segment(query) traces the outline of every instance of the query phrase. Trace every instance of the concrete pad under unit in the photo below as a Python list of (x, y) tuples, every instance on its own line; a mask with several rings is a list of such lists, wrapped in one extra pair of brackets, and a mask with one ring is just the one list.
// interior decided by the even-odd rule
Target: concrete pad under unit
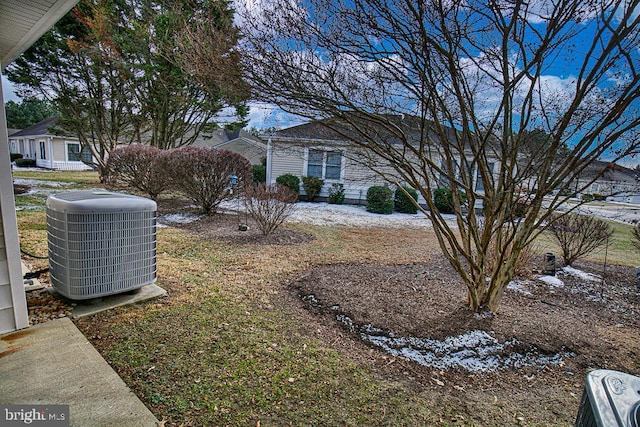
[(152, 427), (158, 425), (158, 421), (68, 318), (54, 320), (23, 330), (0, 336), (0, 404), (60, 404), (69, 405), (71, 426), (128, 426)]
[(85, 300), (71, 300), (61, 295), (52, 287), (48, 289), (52, 296), (69, 304), (73, 303), (76, 304), (73, 308), (72, 313), (74, 318), (78, 318), (91, 315), (113, 308), (132, 304), (167, 295), (167, 292), (156, 284), (148, 284), (136, 290), (102, 297)]

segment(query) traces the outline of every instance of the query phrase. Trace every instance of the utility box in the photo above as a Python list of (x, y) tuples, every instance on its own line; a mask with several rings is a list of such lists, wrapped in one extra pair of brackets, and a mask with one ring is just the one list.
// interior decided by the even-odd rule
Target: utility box
[(585, 387), (575, 423), (575, 427), (640, 427), (640, 378), (626, 373), (609, 370), (596, 370), (587, 375)]
[(157, 206), (154, 201), (140, 197), (103, 191), (70, 191), (49, 196), (46, 203), (47, 230), (51, 285), (63, 296), (76, 300), (95, 298), (134, 290), (156, 281), (156, 218)]
[(554, 254), (552, 253), (546, 253), (545, 256), (545, 260), (543, 274), (553, 276), (557, 275), (556, 274), (556, 258)]

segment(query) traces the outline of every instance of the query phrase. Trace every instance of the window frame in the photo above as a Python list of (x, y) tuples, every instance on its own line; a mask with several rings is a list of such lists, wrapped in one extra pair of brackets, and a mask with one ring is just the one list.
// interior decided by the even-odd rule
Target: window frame
[[(77, 162), (85, 164), (88, 162), (93, 162), (93, 157), (91, 151), (84, 147), (83, 148), (81, 142), (65, 141), (65, 155), (68, 162)], [(74, 159), (70, 158), (69, 153), (70, 155), (69, 148), (69, 147), (73, 145), (78, 146), (79, 151), (77, 153)]]
[[(335, 147), (310, 147), (305, 149), (304, 168), (304, 176), (314, 176), (321, 179), (326, 182), (332, 183), (337, 182), (341, 182), (344, 180), (345, 158), (344, 150), (333, 148)], [(340, 164), (328, 164), (329, 153), (335, 153), (340, 155)], [(339, 177), (335, 177), (327, 178), (327, 168), (334, 168), (339, 167)], [(313, 167), (321, 166), (321, 176), (311, 175), (309, 173), (309, 168), (310, 164)], [(322, 163), (316, 162), (314, 161), (310, 162), (313, 153), (322, 153)]]
[(38, 141), (39, 149), (40, 159), (45, 160), (47, 159), (46, 154), (46, 141), (44, 140), (40, 140)]

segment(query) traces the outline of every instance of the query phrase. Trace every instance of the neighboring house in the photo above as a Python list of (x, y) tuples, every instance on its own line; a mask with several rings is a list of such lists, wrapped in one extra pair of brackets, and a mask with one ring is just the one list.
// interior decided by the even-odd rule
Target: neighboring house
[[(324, 184), (319, 195), (320, 199), (328, 197), (328, 191), (333, 183), (339, 183), (344, 185), (345, 193), (345, 203), (365, 203), (368, 188), (374, 185), (385, 185), (385, 181), (371, 170), (351, 160), (347, 156), (350, 144), (346, 142), (339, 134), (325, 126), (322, 121), (316, 121), (279, 130), (267, 137), (267, 165), (266, 182), (270, 184), (275, 183), (278, 177), (285, 174), (291, 174), (301, 178), (305, 176), (313, 176), (324, 180)], [(301, 194), (304, 194), (304, 189), (300, 188)]]
[[(373, 185), (392, 185), (372, 169), (385, 173), (388, 176), (395, 176), (393, 169), (381, 159), (361, 155), (354, 145), (344, 140), (342, 136), (324, 124), (325, 119), (280, 130), (263, 138), (268, 141), (267, 156), (267, 183), (275, 183), (278, 176), (292, 174), (299, 177), (310, 176), (321, 178), (324, 182), (319, 198), (322, 200), (327, 198), (329, 189), (334, 182), (344, 185), (346, 203), (365, 204), (367, 191)], [(499, 165), (497, 160), (493, 163), (494, 173), (498, 173)], [(479, 179), (476, 183), (477, 190), (482, 192), (482, 184)], [(444, 183), (441, 177), (435, 180)], [(419, 202), (425, 203), (420, 195)], [(301, 194), (305, 194), (302, 187)]]
[(581, 194), (594, 194), (606, 196), (606, 200), (610, 201), (636, 204), (640, 204), (640, 174), (636, 171), (614, 163), (599, 161), (595, 161), (586, 168), (578, 179), (578, 189), (586, 185), (595, 178), (596, 180), (585, 189)]
[(253, 164), (260, 164), (263, 157), (266, 157), (267, 145), (261, 139), (243, 130), (234, 130), (218, 129), (210, 135), (206, 134), (202, 134), (193, 142), (192, 146), (204, 147), (228, 150), (241, 155), (247, 159)]
[(35, 159), (37, 167), (60, 170), (85, 170), (92, 169), (82, 161), (92, 162), (92, 156), (88, 149), (82, 149), (78, 138), (71, 135), (57, 135), (50, 131), (56, 124), (57, 117), (53, 116), (9, 136), (9, 152), (22, 154), (24, 158)]

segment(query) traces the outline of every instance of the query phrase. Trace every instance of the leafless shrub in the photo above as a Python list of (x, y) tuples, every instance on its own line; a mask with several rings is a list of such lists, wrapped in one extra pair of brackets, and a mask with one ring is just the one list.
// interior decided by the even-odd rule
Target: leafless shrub
[(270, 184), (261, 183), (255, 185), (245, 192), (245, 204), (248, 213), (251, 217), (258, 225), (264, 235), (268, 235), (277, 229), (291, 213), (297, 200), (298, 195), (285, 186), (278, 184)]
[(250, 162), (242, 156), (231, 151), (194, 147), (187, 147), (172, 150), (168, 163), (167, 174), (172, 179), (173, 187), (202, 208), (203, 212), (208, 215), (216, 213), (217, 208), (222, 201), (232, 197), (232, 176), (236, 179), (235, 189), (241, 189), (252, 181), (252, 172)]
[(560, 214), (552, 216), (549, 224), (548, 229), (556, 239), (560, 246), (565, 265), (570, 265), (578, 259), (586, 255), (607, 244), (613, 233), (610, 225), (603, 220), (589, 216), (574, 214)]
[(165, 191), (169, 185), (168, 175), (166, 171), (168, 151), (149, 146), (137, 145), (132, 145), (117, 149), (112, 151), (107, 162), (105, 175), (107, 182), (114, 184), (119, 182), (124, 183), (149, 195), (153, 200), (157, 199), (158, 195)]

